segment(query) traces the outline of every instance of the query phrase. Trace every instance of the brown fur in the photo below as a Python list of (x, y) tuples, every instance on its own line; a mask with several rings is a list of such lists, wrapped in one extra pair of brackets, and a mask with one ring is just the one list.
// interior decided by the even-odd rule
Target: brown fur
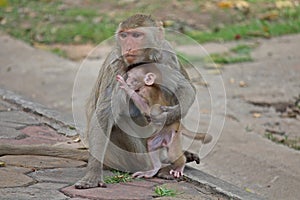
[[(87, 103), (86, 110), (87, 122), (87, 126), (84, 139), (88, 140), (89, 146), (89, 155), (86, 175), (79, 181), (75, 184), (75, 188), (82, 189), (100, 186), (104, 188), (102, 171), (104, 164), (108, 164), (110, 167), (121, 170), (134, 172), (140, 170), (151, 167), (148, 156), (136, 157), (121, 157), (112, 144), (117, 146), (127, 152), (145, 153), (147, 152), (145, 139), (132, 136), (125, 133), (116, 125), (116, 120), (126, 121), (131, 118), (138, 124), (147, 124), (147, 122), (134, 105), (130, 103), (130, 116), (123, 115), (117, 116), (121, 119), (113, 119), (112, 110), (116, 113), (123, 113), (123, 107), (127, 105), (123, 100), (127, 96), (116, 87), (117, 81), (111, 78), (119, 75), (124, 75), (130, 66), (121, 53), (127, 45), (117, 38), (116, 45), (108, 56), (100, 69), (99, 74)], [(142, 27), (150, 27), (154, 25), (158, 29), (153, 31), (145, 29), (145, 45), (149, 45), (152, 48), (147, 48), (140, 52), (139, 56), (131, 61), (130, 65), (133, 65), (145, 62), (150, 62), (161, 63), (167, 65), (174, 70), (173, 76), (169, 78), (170, 86), (173, 88), (172, 92), (177, 94), (178, 99), (175, 98), (174, 94), (165, 94), (167, 100), (172, 106), (165, 111), (167, 116), (166, 123), (168, 125), (179, 119), (187, 113), (194, 100), (195, 95), (193, 87), (188, 80), (188, 77), (182, 65), (178, 62), (177, 57), (169, 43), (163, 37), (163, 31), (161, 25), (155, 22), (151, 17), (138, 14), (129, 18), (118, 26), (117, 35), (120, 31)], [(44, 147), (41, 145), (26, 147), (22, 146), (0, 145), (0, 155), (11, 154), (20, 154), (51, 155), (73, 158), (81, 154), (76, 150), (69, 154), (67, 150), (52, 146)], [(155, 123), (161, 122), (163, 116), (159, 115), (152, 118)], [(164, 174), (165, 170), (161, 170), (160, 177), (168, 178), (168, 174)], [(193, 159), (198, 159), (186, 151), (185, 155)], [(116, 101), (112, 108), (111, 102), (112, 98)], [(82, 159), (86, 160), (85, 153)], [(178, 102), (182, 102), (179, 108)], [(9, 152), (4, 149), (10, 149)]]
[[(154, 116), (163, 113), (161, 106), (168, 106), (170, 105), (163, 93), (160, 87), (160, 83), (162, 83), (162, 79), (161, 74), (166, 66), (153, 63), (141, 65), (132, 69), (127, 72), (128, 77), (126, 81), (120, 76), (116, 77), (120, 83), (120, 87), (128, 94), (135, 104), (146, 117)], [(189, 132), (180, 124), (180, 121), (176, 121), (170, 125), (156, 128), (158, 129), (151, 137), (147, 139), (147, 147), (149, 152), (157, 150), (164, 147), (167, 147), (168, 157), (167, 161), (172, 163), (170, 174), (177, 178), (183, 175), (183, 170), (185, 165), (186, 159), (182, 151), (181, 138), (181, 134)], [(139, 171), (133, 174), (134, 177), (142, 178), (141, 177), (149, 178), (155, 175), (162, 166), (162, 160), (161, 160), (158, 152), (154, 153), (152, 152), (150, 156), (154, 169), (146, 171)], [(195, 135), (206, 143), (211, 140), (211, 135), (210, 137), (205, 134), (200, 133)], [(187, 135), (191, 136), (194, 134), (190, 133)], [(159, 67), (162, 70), (158, 70)]]

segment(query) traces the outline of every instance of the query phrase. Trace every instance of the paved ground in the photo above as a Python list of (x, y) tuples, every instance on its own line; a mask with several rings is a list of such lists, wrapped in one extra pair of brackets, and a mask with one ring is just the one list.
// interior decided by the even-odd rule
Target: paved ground
[[(299, 115), (294, 118), (283, 117), (275, 109), (276, 103), (292, 102), (294, 97), (298, 96), (300, 92), (300, 59), (299, 55), (300, 47), (300, 35), (292, 35), (266, 40), (257, 40), (259, 45), (253, 52), (254, 62), (226, 66), (222, 71), (222, 75), (227, 95), (227, 108), (226, 121), (221, 136), (212, 152), (202, 160), (201, 166), (193, 166), (208, 173), (240, 187), (248, 191), (252, 191), (270, 199), (295, 199), (299, 198), (300, 178), (300, 152), (285, 146), (273, 143), (264, 136), (266, 129), (282, 130), (287, 133), (289, 137), (299, 138), (300, 134)], [(0, 52), (0, 87), (9, 89), (50, 107), (63, 111), (66, 117), (71, 117), (71, 97), (73, 84), (76, 72), (81, 64), (62, 59), (49, 53), (30, 47), (22, 42), (13, 39), (3, 34), (0, 38), (1, 47)], [(99, 56), (100, 59), (89, 59), (84, 63), (85, 67), (90, 67), (85, 77), (78, 77), (82, 79), (88, 78), (85, 84), (89, 86), (96, 75), (97, 67), (103, 61), (103, 56)], [(208, 44), (203, 46), (210, 52), (221, 51), (236, 44), (234, 42), (224, 44)], [(205, 105), (206, 97), (209, 103), (209, 97), (203, 88), (203, 94), (204, 103), (202, 113), (210, 107)], [(204, 118), (202, 125), (205, 130), (208, 123)], [(86, 89), (80, 94), (84, 97), (89, 91)], [(247, 87), (241, 87), (240, 81), (245, 82)], [(192, 47), (187, 47), (188, 50), (193, 51)], [(75, 107), (79, 103), (75, 100)], [(222, 113), (216, 114), (222, 117)], [(80, 100), (83, 97), (77, 96)]]
[[(83, 199), (126, 199), (130, 200), (135, 199), (193, 199), (198, 200), (210, 199), (221, 200), (230, 199), (228, 192), (240, 197), (246, 197), (250, 199), (258, 199), (247, 192), (242, 191), (229, 184), (205, 174), (198, 174), (197, 170), (190, 169), (188, 177), (198, 177), (193, 182), (191, 179), (173, 180), (165, 180), (156, 178), (144, 180), (135, 180), (125, 183), (108, 184), (106, 188), (96, 188), (85, 190), (78, 190), (74, 188), (73, 184), (83, 176), (85, 172), (86, 162), (56, 157), (32, 155), (5, 155), (0, 158), (0, 193), (1, 199), (5, 200), (50, 199), (55, 200), (72, 199), (76, 200)], [(23, 101), (22, 106), (17, 103), (12, 103), (12, 98), (2, 93), (0, 94), (6, 98), (0, 100), (0, 149), (2, 144), (23, 145), (49, 145), (58, 146), (66, 148), (76, 148), (80, 146), (77, 140), (71, 137), (67, 137), (57, 133), (56, 130), (50, 127), (49, 121), (45, 121), (43, 116), (35, 114), (30, 110), (24, 111), (24, 107), (28, 102)], [(160, 197), (154, 192), (159, 187), (175, 190), (177, 194), (173, 197)], [(105, 171), (105, 178), (118, 176), (112, 172)], [(207, 179), (211, 179), (209, 182), (214, 185), (207, 184)], [(197, 181), (199, 178), (206, 183)], [(56, 120), (52, 119), (52, 125)], [(40, 108), (38, 104), (35, 108)], [(213, 188), (217, 186), (220, 189)]]

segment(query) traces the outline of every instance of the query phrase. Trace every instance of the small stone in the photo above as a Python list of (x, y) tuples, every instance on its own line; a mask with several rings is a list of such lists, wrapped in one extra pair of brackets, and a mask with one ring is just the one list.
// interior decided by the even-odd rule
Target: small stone
[(239, 84), (240, 87), (247, 87), (247, 85), (244, 81), (240, 81)]

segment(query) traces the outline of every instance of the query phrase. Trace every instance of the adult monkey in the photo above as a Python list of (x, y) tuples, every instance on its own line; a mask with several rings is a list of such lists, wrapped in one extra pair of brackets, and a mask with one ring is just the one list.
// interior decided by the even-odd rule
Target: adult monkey
[[(88, 140), (90, 153), (86, 175), (74, 185), (78, 189), (82, 189), (100, 186), (105, 187), (103, 180), (103, 164), (112, 168), (127, 171), (133, 172), (150, 167), (151, 163), (145, 153), (147, 153), (146, 144), (146, 140), (130, 123), (131, 119), (137, 124), (141, 126), (146, 126), (148, 122), (141, 114), (131, 101), (129, 104), (129, 113), (124, 110), (127, 105), (126, 94), (119, 89), (117, 82), (114, 78), (119, 74), (124, 76), (127, 70), (141, 64), (153, 62), (165, 64), (176, 70), (181, 72), (181, 76), (175, 77), (169, 85), (171, 92), (163, 91), (172, 106), (166, 106), (162, 107), (164, 112), (160, 115), (151, 118), (152, 123), (161, 124), (164, 122), (168, 125), (178, 120), (187, 113), (189, 108), (194, 101), (195, 95), (194, 87), (190, 84), (187, 74), (182, 65), (178, 62), (177, 57), (167, 41), (165, 40), (162, 26), (154, 21), (150, 16), (140, 14), (136, 14), (120, 24), (116, 34), (117, 45), (107, 57), (100, 71), (87, 105), (87, 128), (86, 132)], [(169, 178), (169, 169), (163, 169), (156, 175), (160, 177)], [(121, 128), (123, 124), (128, 125), (128, 130), (132, 133), (125, 132)], [(188, 160), (194, 161), (193, 154), (187, 153)]]

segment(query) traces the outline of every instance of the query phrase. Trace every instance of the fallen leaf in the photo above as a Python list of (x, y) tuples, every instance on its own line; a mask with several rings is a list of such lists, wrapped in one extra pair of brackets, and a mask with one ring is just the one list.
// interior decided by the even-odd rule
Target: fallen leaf
[(274, 20), (278, 18), (279, 16), (279, 12), (277, 10), (273, 10), (273, 11), (268, 12), (259, 16), (259, 19), (264, 20)]
[(239, 10), (244, 11), (249, 10), (249, 3), (245, 1), (236, 1), (234, 6)]
[(234, 6), (233, 2), (231, 1), (222, 1), (217, 4), (219, 6), (217, 7), (224, 8), (233, 8)]
[(260, 118), (261, 117), (261, 113), (253, 113), (253, 117), (256, 118)]
[(163, 21), (163, 26), (166, 27), (170, 27), (174, 25), (176, 23), (172, 20), (167, 20)]
[(5, 167), (6, 163), (4, 161), (0, 161), (0, 167)]
[(245, 191), (250, 193), (254, 193), (253, 192), (251, 189), (247, 188), (245, 188)]
[(75, 136), (77, 137), (73, 138), (73, 142), (77, 143), (81, 141), (80, 136)]
[(46, 45), (39, 43), (35, 43), (37, 42), (33, 43), (33, 46), (38, 49), (47, 50), (49, 50), (49, 47)]
[(276, 1), (275, 4), (276, 8), (281, 9), (287, 8), (291, 8), (294, 7), (293, 3), (290, 1)]

